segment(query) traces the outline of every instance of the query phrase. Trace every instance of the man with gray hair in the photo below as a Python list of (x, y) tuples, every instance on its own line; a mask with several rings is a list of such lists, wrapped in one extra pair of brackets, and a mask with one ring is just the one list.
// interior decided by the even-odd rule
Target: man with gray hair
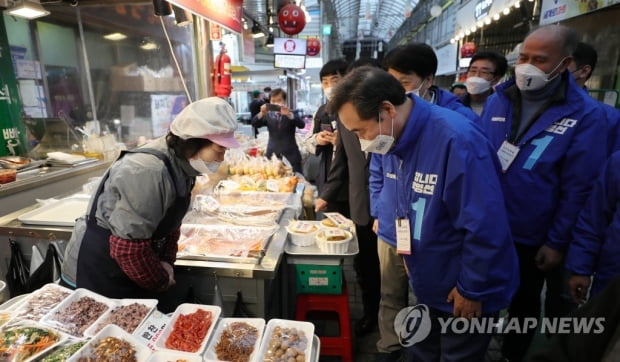
[[(546, 291), (545, 310), (548, 317), (562, 316), (573, 307), (565, 292), (563, 257), (571, 237), (571, 232), (577, 216), (590, 191), (594, 179), (605, 160), (607, 136), (600, 107), (577, 86), (567, 69), (578, 40), (574, 31), (564, 26), (552, 25), (536, 29), (525, 38), (515, 68), (515, 78), (496, 87), (496, 92), (488, 99), (481, 117), (481, 126), (497, 152), (502, 168), (500, 179), (506, 203), (511, 230), (519, 259), (521, 284), (509, 308), (510, 317), (517, 318), (522, 322), (526, 318), (538, 318), (541, 310), (541, 291), (545, 281), (547, 286)], [(522, 361), (533, 338), (534, 330), (530, 328), (527, 333), (509, 334), (504, 338), (503, 355), (509, 361)]]

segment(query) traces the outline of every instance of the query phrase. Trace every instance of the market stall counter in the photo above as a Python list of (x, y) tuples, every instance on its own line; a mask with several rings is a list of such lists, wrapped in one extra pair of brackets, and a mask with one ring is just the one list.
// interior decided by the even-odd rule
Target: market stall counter
[[(197, 225), (191, 224), (193, 212), (189, 212), (181, 229), (184, 234), (179, 242), (180, 251), (175, 266), (175, 293), (181, 301), (207, 304), (219, 298), (224, 310), (223, 314), (229, 316), (242, 310), (245, 315), (266, 318), (283, 316), (287, 308), (283, 295), (288, 295), (286, 276), (280, 265), (287, 239), (287, 231), (279, 225), (287, 225), (290, 220), (298, 217), (301, 209), (301, 194), (291, 193), (290, 198), (296, 201), (295, 206), (284, 208), (278, 216), (277, 223), (269, 227), (228, 224), (213, 217), (207, 224)], [(52, 240), (69, 240), (72, 232), (72, 225), (76, 215), (83, 215), (88, 205), (88, 195), (80, 194), (72, 194), (60, 198), (48, 205), (33, 205), (0, 217), (0, 237), (4, 235), (0, 248), (7, 251), (1, 254), (10, 256), (9, 239), (17, 241), (27, 260), (32, 245), (48, 243)], [(222, 232), (235, 233), (232, 237), (243, 239), (243, 234), (239, 230), (255, 233), (268, 231), (255, 255), (235, 253), (223, 256), (206, 255), (199, 248), (196, 252), (191, 241), (201, 234), (195, 229), (206, 229), (214, 241), (221, 242), (219, 238), (211, 236), (219, 228)], [(203, 245), (203, 240), (199, 239), (198, 246)]]

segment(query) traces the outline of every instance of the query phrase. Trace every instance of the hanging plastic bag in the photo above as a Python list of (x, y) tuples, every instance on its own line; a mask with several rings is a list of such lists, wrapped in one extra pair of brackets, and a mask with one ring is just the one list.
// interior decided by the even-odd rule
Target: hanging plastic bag
[(9, 240), (11, 251), (11, 257), (8, 271), (6, 275), (6, 279), (8, 286), (11, 298), (27, 293), (26, 284), (29, 277), (29, 270), (17, 243), (15, 240), (9, 238)]
[(237, 290), (237, 297), (233, 314), (233, 317), (242, 318), (255, 318), (255, 315), (251, 312), (248, 309), (243, 300), (243, 298), (241, 290)]
[(61, 264), (56, 247), (55, 247), (51, 241), (47, 249), (45, 257), (42, 264), (35, 270), (27, 281), (26, 286), (26, 292), (32, 292), (42, 287), (43, 285), (56, 282), (60, 278), (61, 270)]

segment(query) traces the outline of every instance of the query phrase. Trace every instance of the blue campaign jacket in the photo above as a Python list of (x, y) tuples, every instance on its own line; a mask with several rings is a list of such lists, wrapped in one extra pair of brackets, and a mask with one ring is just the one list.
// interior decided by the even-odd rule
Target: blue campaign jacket
[(590, 196), (584, 208), (579, 215), (573, 234), (573, 239), (570, 244), (565, 266), (571, 273), (581, 275), (594, 275), (594, 281), (591, 292), (591, 296), (595, 295), (606, 286), (611, 279), (620, 274), (620, 151), (613, 154), (606, 164), (600, 176), (595, 183)]
[(600, 107), (602, 108), (607, 122), (608, 128), (608, 155), (610, 155), (616, 151), (620, 150), (620, 110), (609, 105), (601, 102), (599, 102)]
[[(574, 82), (573, 78), (566, 71), (562, 76), (566, 91), (564, 101), (553, 103), (542, 113), (517, 143), (520, 151), (506, 172), (500, 177), (506, 202), (510, 224), (515, 242), (533, 246), (545, 244), (554, 249), (564, 251), (568, 244), (575, 220), (590, 191), (591, 186), (606, 157), (607, 149), (607, 131), (602, 112), (596, 101), (585, 95)], [(506, 92), (516, 91), (514, 78), (496, 87), (496, 92), (488, 98), (481, 117), (481, 126), (495, 150), (499, 150), (511, 130), (513, 105)]]
[(379, 221), (379, 236), (388, 243), (396, 246), (395, 223), (397, 218), (407, 218), (410, 223), (412, 254), (405, 257), (411, 283), (419, 302), (451, 314), (454, 307), (445, 300), (455, 285), (464, 297), (482, 302), (483, 313), (495, 312), (507, 306), (518, 286), (518, 264), (509, 228), (497, 172), (498, 165), (493, 150), (478, 128), (458, 113), (428, 103), (415, 96), (415, 105), (393, 150), (384, 155), (373, 154), (370, 167), (371, 212)]
[(480, 120), (479, 116), (472, 110), (468, 107), (463, 104), (460, 99), (450, 92), (446, 91), (435, 86), (430, 88), (435, 92), (435, 104), (442, 107), (455, 111), (461, 114), (472, 121), (478, 123)]

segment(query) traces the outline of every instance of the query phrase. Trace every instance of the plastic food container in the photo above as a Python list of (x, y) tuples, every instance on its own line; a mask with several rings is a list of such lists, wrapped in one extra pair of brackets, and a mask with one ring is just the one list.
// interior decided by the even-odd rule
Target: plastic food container
[[(86, 344), (67, 360), (67, 362), (76, 362), (83, 358), (91, 357), (94, 360), (106, 361), (115, 360), (114, 357), (107, 354), (101, 355), (97, 359), (94, 354), (100, 344), (110, 337), (115, 338), (107, 343), (117, 343), (119, 340), (122, 344), (113, 345), (105, 349), (105, 353), (113, 353), (118, 352), (122, 349), (119, 347), (125, 348), (129, 347), (135, 352), (134, 356), (138, 362), (146, 361), (151, 354), (151, 350), (131, 335), (126, 332), (121, 328), (115, 325), (107, 325)], [(103, 348), (99, 348), (100, 353), (104, 353)]]
[[(84, 332), (84, 336), (91, 337), (95, 335), (107, 325), (114, 324), (120, 327), (129, 333), (133, 333), (144, 321), (151, 313), (155, 308), (158, 302), (156, 299), (122, 299), (117, 301), (115, 305), (102, 315), (98, 322), (93, 324), (87, 329)], [(143, 312), (141, 316), (135, 313), (139, 307)], [(133, 308), (134, 304), (138, 304), (137, 308)], [(128, 313), (133, 310), (134, 313)]]
[[(195, 354), (199, 355), (202, 354), (213, 331), (217, 322), (222, 308), (216, 306), (186, 303), (178, 306), (168, 324), (162, 332), (162, 333), (155, 343), (155, 348), (159, 350), (171, 352), (181, 351), (187, 353)], [(197, 328), (191, 328), (191, 330), (180, 325), (177, 331), (175, 327), (179, 318), (198, 312), (200, 310), (207, 312), (211, 314), (210, 324), (205, 334), (202, 338), (198, 347), (195, 351), (184, 351), (180, 349), (169, 348), (165, 345), (172, 333), (182, 333), (185, 341), (195, 335)]]
[(5, 326), (0, 332), (0, 346), (5, 347), (0, 357), (1, 361), (31, 361), (38, 360), (38, 356), (54, 348), (65, 340), (67, 336), (50, 328), (44, 327), (31, 322), (26, 322), (9, 326)]
[(167, 351), (155, 351), (147, 360), (147, 362), (175, 362), (179, 361), (194, 362), (203, 362), (202, 356), (180, 352), (178, 351), (171, 352)]
[(82, 338), (85, 330), (100, 320), (101, 316), (116, 304), (110, 299), (86, 289), (76, 289), (70, 296), (66, 298), (58, 305), (49, 312), (41, 319), (41, 323), (50, 326), (77, 337)]
[(346, 253), (349, 247), (350, 242), (353, 236), (351, 232), (345, 230), (337, 229), (332, 229), (328, 230), (322, 230), (316, 234), (316, 238), (317, 244), (320, 249), (325, 253), (330, 254), (341, 254)]
[[(253, 351), (248, 355), (247, 361), (253, 361), (258, 356), (258, 352), (265, 325), (265, 320), (261, 318), (223, 318), (220, 321), (210, 341), (204, 356), (206, 360), (217, 361), (226, 361), (231, 359), (218, 359), (217, 348), (223, 340), (223, 334), (227, 329), (230, 333), (237, 326), (244, 326), (256, 328), (256, 338), (253, 345), (244, 345), (244, 342), (248, 344), (250, 339), (246, 337), (239, 332), (240, 329), (247, 331), (248, 329), (238, 327), (237, 332), (233, 333), (237, 337), (230, 341), (228, 351), (239, 351), (240, 346), (246, 348), (250, 347)], [(241, 360), (241, 358), (233, 359), (234, 360)], [(245, 355), (236, 355), (240, 357)]]
[(292, 244), (299, 246), (310, 246), (314, 244), (316, 235), (319, 230), (316, 224), (311, 222), (297, 221), (292, 221), (287, 227), (286, 229), (289, 234), (290, 239)]
[(3, 184), (15, 181), (17, 173), (15, 169), (0, 169), (0, 184)]
[(14, 307), (15, 315), (16, 318), (32, 320), (33, 321), (39, 321), (50, 311), (57, 306), (64, 300), (70, 296), (73, 291), (69, 289), (53, 283), (50, 283), (45, 285), (38, 290), (32, 293), (26, 297)]
[[(314, 334), (314, 327), (313, 323), (279, 319), (271, 319), (268, 323), (262, 339), (258, 355), (254, 361), (274, 362), (278, 359), (276, 357), (289, 353), (291, 358), (296, 358), (302, 353), (305, 361), (310, 361), (312, 346), (312, 341)], [(281, 348), (283, 340), (287, 342), (287, 346), (286, 352)]]

